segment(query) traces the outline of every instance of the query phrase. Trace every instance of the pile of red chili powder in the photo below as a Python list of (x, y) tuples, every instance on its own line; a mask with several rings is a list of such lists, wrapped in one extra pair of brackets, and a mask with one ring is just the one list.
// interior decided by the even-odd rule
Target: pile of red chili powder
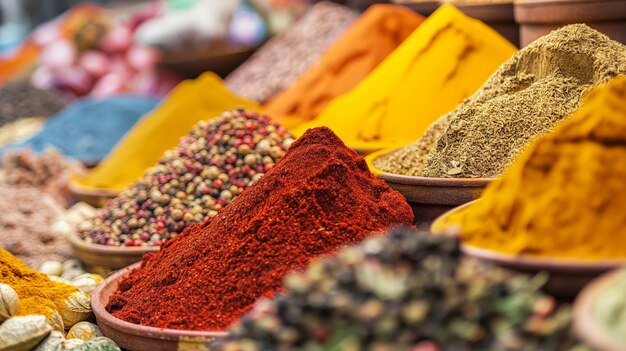
[(304, 269), (311, 260), (320, 255), (334, 253), (340, 246), (357, 243), (372, 233), (382, 231), (394, 225), (412, 223), (413, 213), (404, 198), (370, 173), (365, 160), (347, 147), (329, 128), (316, 128), (309, 131), (294, 143), (283, 158), (263, 177), (212, 218), (203, 223), (190, 226), (182, 234), (164, 244), (160, 252), (146, 255), (140, 268), (124, 279), (107, 305), (107, 310), (116, 317), (133, 323), (164, 328), (211, 331), (224, 330), (251, 306), (260, 296), (271, 296), (280, 290), (283, 277), (291, 271)]

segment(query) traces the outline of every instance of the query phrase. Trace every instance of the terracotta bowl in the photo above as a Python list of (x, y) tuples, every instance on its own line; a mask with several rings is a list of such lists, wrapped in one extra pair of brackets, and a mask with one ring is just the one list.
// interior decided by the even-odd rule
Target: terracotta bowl
[(595, 280), (584, 289), (576, 300), (574, 307), (573, 326), (575, 332), (587, 345), (593, 347), (594, 350), (603, 351), (621, 351), (626, 350), (626, 344), (615, 340), (609, 332), (603, 328), (601, 322), (597, 321), (595, 317), (595, 304), (599, 294), (613, 283), (619, 276), (619, 272), (614, 272), (606, 274)]
[(207, 71), (212, 71), (222, 77), (226, 77), (230, 73), (249, 58), (255, 51), (258, 46), (252, 47), (238, 47), (231, 45), (220, 45), (210, 48), (171, 52), (163, 54), (158, 64), (186, 78), (194, 78)]
[(118, 192), (110, 190), (102, 189), (92, 189), (81, 186), (69, 180), (68, 187), (72, 195), (77, 201), (81, 201), (86, 203), (97, 208), (103, 207), (109, 199), (113, 198), (118, 195)]
[(104, 268), (114, 270), (123, 268), (140, 261), (144, 254), (158, 251), (159, 247), (117, 247), (88, 243), (82, 240), (75, 234), (68, 237), (74, 256), (84, 264), (89, 270)]
[(515, 4), (515, 19), (520, 26), (521, 46), (525, 46), (538, 38), (547, 34), (556, 29), (568, 24), (579, 23), (584, 23), (597, 30), (604, 33), (614, 40), (626, 44), (626, 3), (622, 0), (518, 0)]
[(430, 16), (432, 13), (436, 11), (441, 4), (439, 1), (431, 1), (399, 0), (393, 0), (392, 2), (395, 4), (404, 6), (409, 8), (423, 16), (426, 17)]
[[(544, 288), (546, 292), (563, 301), (572, 301), (587, 284), (599, 276), (626, 263), (626, 260), (612, 260), (594, 261), (574, 260), (526, 255), (513, 255), (462, 244), (461, 249), (464, 254), (516, 271), (529, 274), (535, 274), (543, 271), (549, 273), (549, 279)], [(433, 222), (430, 230), (436, 234), (449, 234), (446, 223), (447, 217), (471, 205), (466, 204), (446, 213)]]
[(91, 304), (97, 323), (102, 330), (104, 335), (116, 342), (123, 349), (133, 351), (165, 351), (188, 350), (207, 350), (210, 341), (223, 337), (227, 334), (223, 332), (211, 332), (189, 331), (159, 328), (138, 325), (121, 320), (108, 313), (105, 308), (111, 295), (117, 290), (119, 282), (131, 272), (139, 267), (138, 263), (117, 272), (109, 277), (97, 287), (91, 296)]
[(369, 155), (366, 159), (372, 172), (387, 183), (390, 187), (404, 195), (407, 201), (412, 208), (415, 216), (414, 224), (430, 223), (444, 213), (460, 205), (470, 202), (479, 198), (483, 190), (493, 179), (489, 178), (477, 179), (433, 178), (408, 176), (392, 174), (384, 172), (374, 167), (373, 162), (376, 158), (386, 155), (395, 151), (382, 151)]

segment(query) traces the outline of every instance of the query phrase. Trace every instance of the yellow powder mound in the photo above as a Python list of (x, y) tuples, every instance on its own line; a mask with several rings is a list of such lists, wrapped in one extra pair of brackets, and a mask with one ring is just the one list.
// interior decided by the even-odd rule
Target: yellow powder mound
[(406, 7), (382, 4), (377, 4), (372, 6), (355, 21), (333, 44), (313, 67), (306, 71), (293, 85), (274, 96), (264, 107), (271, 116), (280, 117), (279, 121), (288, 128), (294, 127), (300, 124), (315, 118), (332, 99), (351, 90), (360, 82), (406, 39), (424, 19), (419, 15)]
[(217, 75), (208, 72), (196, 79), (181, 82), (154, 111), (143, 117), (115, 148), (108, 157), (84, 178), (72, 180), (76, 185), (89, 189), (104, 189), (120, 192), (142, 176), (145, 170), (157, 163), (164, 152), (177, 145), (179, 139), (187, 133), (198, 121), (210, 119), (220, 116), (222, 112), (238, 108), (257, 109), (261, 108), (255, 103), (237, 96), (228, 89)]
[(316, 119), (295, 129), (295, 134), (300, 135), (310, 128), (320, 126), (328, 126), (349, 146), (358, 150), (371, 151), (387, 147), (406, 144), (418, 138), (435, 119), (448, 112), (482, 85), (487, 78), (507, 59), (515, 53), (515, 47), (493, 30), (481, 22), (464, 15), (452, 5), (444, 5), (425, 21), (361, 83), (349, 92), (333, 100)]
[(505, 173), (502, 179), (494, 182), (488, 187), (480, 200), (444, 220), (443, 227), (457, 227), (461, 232), (463, 242), (473, 246), (505, 253), (592, 260), (626, 258), (626, 181), (626, 76), (619, 76), (606, 85), (590, 92), (580, 109), (557, 126), (552, 133), (540, 137), (534, 141)]
[(19, 308), (16, 314), (21, 315), (41, 314), (49, 317), (54, 311), (66, 309), (65, 304), (65, 300), (73, 293), (80, 291), (75, 287), (67, 284), (59, 283), (52, 281), (45, 275), (30, 268), (6, 250), (0, 248), (0, 283), (7, 284), (13, 288), (19, 297)]

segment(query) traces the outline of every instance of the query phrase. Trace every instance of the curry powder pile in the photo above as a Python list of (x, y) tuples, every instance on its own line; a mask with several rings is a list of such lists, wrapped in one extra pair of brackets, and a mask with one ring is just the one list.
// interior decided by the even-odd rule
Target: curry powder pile
[(446, 226), (450, 228), (457, 226), (465, 244), (504, 253), (546, 256), (582, 260), (625, 259), (626, 255), (626, 218), (623, 213), (626, 203), (625, 187), (626, 171), (626, 86), (626, 76), (620, 76), (605, 86), (593, 91), (589, 94), (580, 110), (556, 127), (551, 134), (540, 137), (532, 143), (500, 180), (494, 182), (488, 187), (480, 200), (447, 219)]
[(52, 281), (44, 274), (31, 269), (4, 249), (0, 249), (0, 283), (6, 284), (12, 287), (18, 295), (20, 304), (17, 314), (24, 315), (41, 314), (50, 317), (53, 313), (67, 308), (65, 304), (68, 297), (80, 289), (67, 284), (59, 283)]

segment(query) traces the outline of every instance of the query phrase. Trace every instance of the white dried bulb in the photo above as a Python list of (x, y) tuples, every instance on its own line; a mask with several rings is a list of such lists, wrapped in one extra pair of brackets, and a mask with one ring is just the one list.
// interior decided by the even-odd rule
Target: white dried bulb
[(34, 347), (50, 333), (52, 329), (46, 320), (45, 316), (41, 315), (30, 315), (10, 318), (0, 325), (0, 350), (23, 351), (28, 351)]
[(55, 261), (44, 261), (39, 268), (40, 272), (50, 276), (60, 276), (63, 272), (63, 265), (61, 262)]
[(0, 323), (8, 319), (16, 313), (19, 307), (19, 298), (17, 294), (13, 288), (6, 284), (0, 284)]
[(87, 322), (79, 322), (70, 329), (67, 335), (67, 339), (80, 339), (86, 341), (88, 341), (93, 338), (103, 336), (101, 329), (97, 325)]
[(87, 294), (91, 294), (95, 289), (103, 280), (102, 276), (95, 274), (85, 273), (73, 279), (70, 284), (75, 286)]

